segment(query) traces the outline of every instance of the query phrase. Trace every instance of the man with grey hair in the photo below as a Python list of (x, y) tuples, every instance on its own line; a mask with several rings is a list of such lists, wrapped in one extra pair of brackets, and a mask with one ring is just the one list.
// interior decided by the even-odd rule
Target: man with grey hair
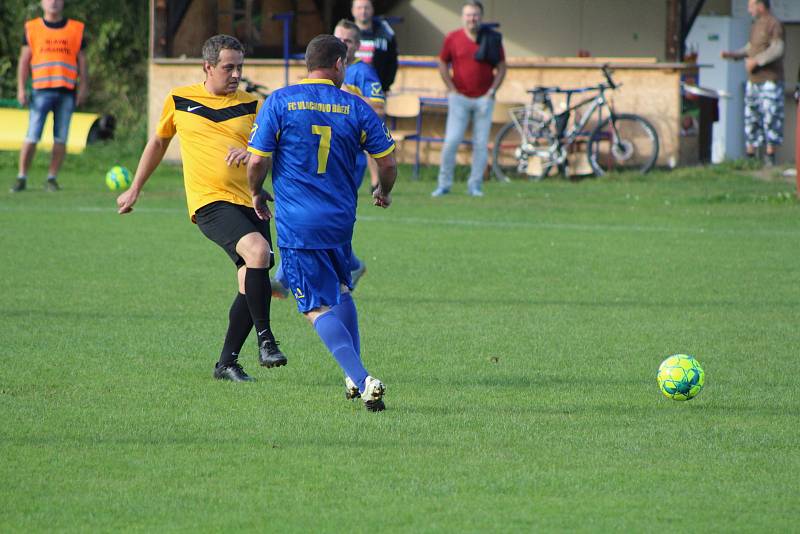
[(769, 165), (774, 165), (777, 147), (781, 145), (783, 140), (784, 105), (783, 60), (785, 46), (783, 25), (770, 13), (770, 0), (748, 0), (748, 11), (754, 20), (748, 43), (741, 50), (721, 52), (724, 59), (745, 60), (745, 65), (748, 75), (745, 97), (745, 125), (746, 151), (748, 158), (756, 158), (758, 148), (766, 144), (765, 162)]
[(177, 134), (180, 140), (185, 187), (190, 218), (205, 236), (219, 245), (236, 265), (238, 290), (229, 312), (229, 323), (220, 358), (213, 372), (214, 378), (240, 382), (253, 380), (244, 371), (238, 361), (239, 352), (254, 326), (258, 337), (259, 363), (267, 368), (285, 365), (287, 361), (272, 333), (269, 320), (271, 294), (267, 272), (274, 263), (269, 221), (259, 219), (254, 209), (245, 167), (251, 155), (245, 150), (260, 103), (254, 96), (238, 89), (244, 61), (244, 49), (238, 40), (228, 35), (216, 35), (207, 40), (202, 49), (205, 82), (176, 88), (167, 96), (155, 134), (149, 140), (143, 152), (131, 188), (117, 198), (120, 215), (131, 212), (144, 185), (163, 158), (172, 138)]
[(439, 72), (448, 90), (448, 108), (445, 137), (438, 179), (438, 186), (431, 196), (438, 197), (450, 193), (458, 148), (463, 139), (468, 124), (472, 121), (472, 167), (466, 190), (471, 197), (483, 197), (481, 186), (488, 159), (488, 141), (493, 111), (495, 94), (502, 83), (506, 72), (505, 56), (499, 33), (481, 27), (484, 6), (477, 0), (467, 0), (462, 9), (462, 28), (447, 34), (439, 56)]

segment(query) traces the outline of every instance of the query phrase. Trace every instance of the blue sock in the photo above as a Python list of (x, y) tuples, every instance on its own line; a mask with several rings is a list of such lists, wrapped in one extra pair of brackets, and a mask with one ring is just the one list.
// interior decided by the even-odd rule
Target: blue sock
[(368, 374), (354, 348), (352, 339), (347, 329), (340, 319), (333, 313), (328, 312), (318, 317), (314, 323), (314, 327), (318, 334), (347, 376), (351, 378), (360, 391), (364, 392), (365, 381)]
[(360, 357), (360, 338), (357, 312), (355, 304), (350, 293), (345, 293), (341, 295), (340, 304), (334, 306), (330, 309), (339, 319), (346, 328), (350, 334), (352, 339), (352, 343), (357, 355)]
[(282, 267), (282, 263), (283, 262), (279, 263), (274, 275), (274, 279), (280, 283), (285, 287), (283, 288), (289, 289), (288, 285), (288, 281), (285, 276)]

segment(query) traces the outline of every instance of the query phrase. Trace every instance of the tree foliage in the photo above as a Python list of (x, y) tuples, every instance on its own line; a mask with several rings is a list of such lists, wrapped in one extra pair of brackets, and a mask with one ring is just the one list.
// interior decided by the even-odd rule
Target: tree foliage
[[(148, 40), (149, 31), (148, 2), (141, 0), (66, 0), (64, 16), (85, 22), (86, 54), (90, 72), (89, 99), (83, 109), (100, 113), (110, 113), (118, 119), (118, 129), (129, 131), (144, 131), (146, 120)], [(1, 0), (0, 5), (0, 99), (16, 99), (16, 73), (25, 20), (41, 16), (40, 2), (33, 0)]]

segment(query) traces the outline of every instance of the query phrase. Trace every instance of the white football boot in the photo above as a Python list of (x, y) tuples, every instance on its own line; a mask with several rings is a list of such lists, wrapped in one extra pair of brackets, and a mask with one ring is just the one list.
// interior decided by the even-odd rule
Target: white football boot
[(361, 397), (361, 393), (355, 383), (351, 380), (349, 376), (345, 376), (345, 399), (350, 400)]
[(366, 409), (369, 411), (382, 411), (386, 408), (382, 399), (385, 393), (385, 385), (379, 380), (368, 375), (365, 382), (365, 389), (362, 395)]

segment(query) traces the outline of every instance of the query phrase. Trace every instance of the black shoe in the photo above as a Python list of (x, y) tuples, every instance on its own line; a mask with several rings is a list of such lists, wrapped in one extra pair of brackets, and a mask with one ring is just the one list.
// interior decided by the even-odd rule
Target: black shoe
[(53, 179), (47, 179), (46, 183), (45, 183), (44, 187), (47, 192), (56, 192), (62, 189), (54, 177)]
[(11, 193), (16, 193), (24, 191), (26, 188), (26, 184), (27, 180), (23, 179), (17, 178), (14, 184), (10, 190)]
[(283, 366), (287, 364), (287, 358), (278, 347), (279, 343), (270, 336), (263, 340), (259, 348), (259, 364), (268, 368)]
[(243, 382), (254, 381), (255, 379), (246, 374), (242, 367), (237, 361), (232, 364), (222, 365), (217, 361), (213, 375), (215, 379), (228, 380), (235, 382)]

